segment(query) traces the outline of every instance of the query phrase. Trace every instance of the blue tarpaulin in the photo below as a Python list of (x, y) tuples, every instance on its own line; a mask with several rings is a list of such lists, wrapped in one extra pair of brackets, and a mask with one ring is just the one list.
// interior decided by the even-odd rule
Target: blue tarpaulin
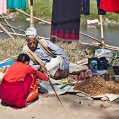
[(7, 61), (3, 63), (0, 63), (0, 67), (7, 66), (7, 65), (11, 65), (17, 60), (9, 60), (11, 61)]

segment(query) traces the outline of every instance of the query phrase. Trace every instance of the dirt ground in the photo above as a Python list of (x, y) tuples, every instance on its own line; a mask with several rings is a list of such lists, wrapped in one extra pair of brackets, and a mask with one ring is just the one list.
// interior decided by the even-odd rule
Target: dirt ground
[(65, 108), (67, 112), (67, 114), (63, 108), (55, 95), (50, 96), (42, 94), (39, 95), (39, 100), (27, 106), (26, 108), (20, 109), (17, 110), (9, 107), (7, 107), (0, 105), (0, 119), (67, 119), (65, 118), (70, 119), (119, 119), (119, 103), (114, 101), (112, 102), (108, 101), (94, 100), (88, 100), (82, 97), (80, 97), (74, 94), (67, 94), (61, 95), (59, 96), (63, 105)]

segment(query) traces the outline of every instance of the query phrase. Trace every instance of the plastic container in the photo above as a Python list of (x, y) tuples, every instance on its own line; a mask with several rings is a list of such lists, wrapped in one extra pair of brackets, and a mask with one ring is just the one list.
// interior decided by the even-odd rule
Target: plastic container
[(110, 77), (108, 73), (105, 73), (104, 75), (104, 79), (107, 81), (111, 80), (110, 79)]
[(113, 67), (110, 67), (107, 69), (109, 76), (113, 76), (114, 74)]
[(97, 61), (96, 60), (92, 60), (90, 64), (90, 68), (92, 72), (93, 73), (97, 73)]

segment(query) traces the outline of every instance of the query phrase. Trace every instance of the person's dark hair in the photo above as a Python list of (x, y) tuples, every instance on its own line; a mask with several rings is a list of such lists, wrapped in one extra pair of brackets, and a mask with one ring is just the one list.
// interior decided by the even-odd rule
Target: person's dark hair
[(29, 62), (30, 60), (29, 56), (26, 54), (19, 54), (19, 55), (16, 61), (19, 62), (26, 63), (24, 62)]

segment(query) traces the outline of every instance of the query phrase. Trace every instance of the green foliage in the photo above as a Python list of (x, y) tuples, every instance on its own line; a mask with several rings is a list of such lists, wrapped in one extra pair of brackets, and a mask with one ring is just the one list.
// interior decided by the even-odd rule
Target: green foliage
[(119, 20), (119, 14), (115, 13), (107, 13), (107, 15), (106, 15), (108, 19), (113, 21), (118, 22)]

